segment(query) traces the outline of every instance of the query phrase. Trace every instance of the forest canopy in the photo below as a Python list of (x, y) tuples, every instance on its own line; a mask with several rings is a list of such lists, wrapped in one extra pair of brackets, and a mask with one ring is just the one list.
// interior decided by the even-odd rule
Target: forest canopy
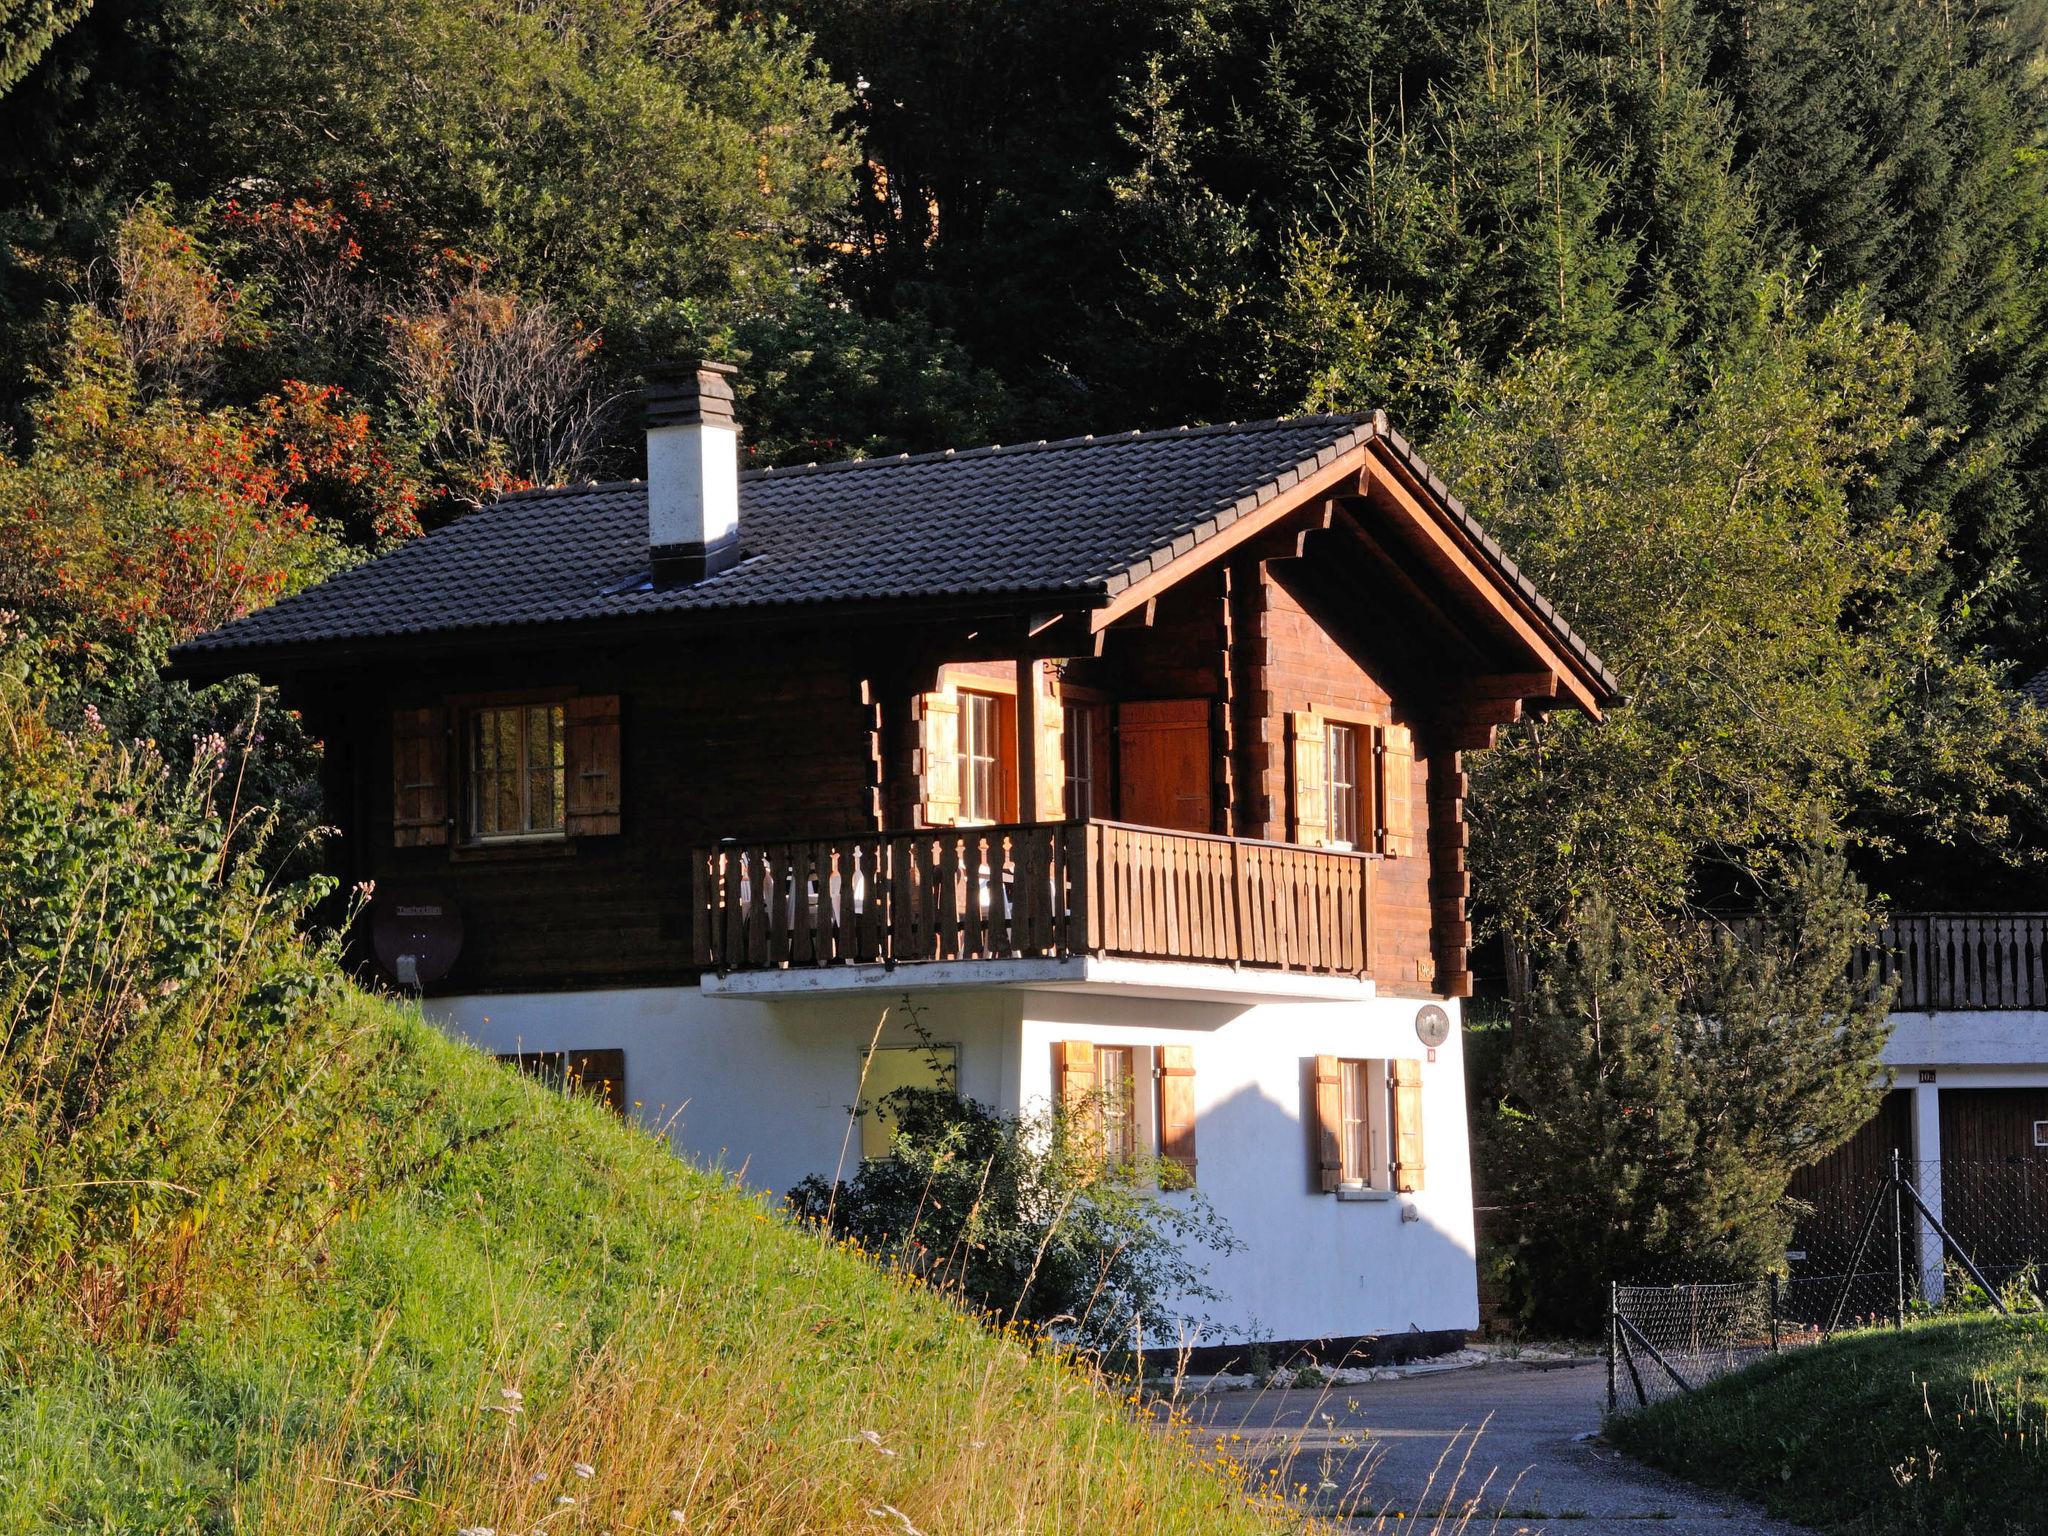
[(1475, 882), (1483, 925), (1527, 951), (1561, 940), (1590, 901), (1651, 950), (1702, 913), (1747, 905), (1816, 845), (1840, 846), (1879, 899), (1982, 902), (2036, 888), (2048, 850), (2048, 735), (2016, 687), (2048, 665), (2048, 183), (2043, 4), (1940, 6), (1928, 0), (1536, 0), (1088, 0), (1048, 7), (994, 0), (546, 1), (102, 0), (8, 9), (0, 145), (0, 606), (24, 616), (77, 709), (114, 710), (135, 727), (207, 707), (152, 679), (168, 642), (522, 485), (637, 470), (631, 392), (651, 364), (699, 350), (739, 363), (750, 454), (770, 463), (1313, 410), (1387, 409), (1623, 676), (1631, 702), (1601, 726), (1563, 717), (1516, 726), (1474, 764)]

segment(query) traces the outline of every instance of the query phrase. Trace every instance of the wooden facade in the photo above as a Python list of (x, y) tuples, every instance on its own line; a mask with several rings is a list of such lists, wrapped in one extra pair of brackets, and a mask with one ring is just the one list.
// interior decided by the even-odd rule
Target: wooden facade
[[(705, 969), (1031, 954), (1116, 954), (1367, 976), (1389, 994), (1468, 995), (1463, 751), (1484, 746), (1529, 703), (1597, 705), (1586, 684), (1461, 549), (1418, 527), (1420, 488), (1377, 469), (1241, 526), (1181, 570), (1170, 562), (1104, 608), (1042, 614), (902, 611), (807, 624), (774, 615), (552, 645), (537, 639), (435, 651), (426, 640), (397, 660), (293, 674), (289, 694), (329, 746), (328, 799), (342, 874), (376, 884), (380, 904), (427, 896), (461, 914), (461, 952), (438, 986), (466, 992), (677, 982)], [(477, 838), (473, 719), (520, 702), (556, 712), (523, 751), (560, 751), (563, 811), (544, 837)], [(972, 826), (974, 838), (915, 835)]]

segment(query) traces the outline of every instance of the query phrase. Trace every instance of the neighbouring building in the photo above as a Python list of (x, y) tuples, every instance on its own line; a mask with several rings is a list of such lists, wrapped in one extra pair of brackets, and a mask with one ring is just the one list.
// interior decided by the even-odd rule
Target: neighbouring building
[[(1877, 1114), (1846, 1145), (1798, 1175), (1790, 1192), (1806, 1209), (1795, 1230), (1790, 1272), (1805, 1299), (1825, 1305), (1839, 1290), (1874, 1198), (1881, 1217), (1854, 1272), (1876, 1278), (1850, 1288), (1854, 1303), (1881, 1310), (1892, 1304), (1884, 1286), (1893, 1270), (1891, 1215), (1878, 1189), (1894, 1167), (1912, 1182), (1934, 1215), (1993, 1285), (2048, 1283), (2048, 1110), (2048, 912), (1985, 912), (1894, 914), (1857, 958), (1861, 976), (1894, 987), (1890, 1035), (1882, 1056), (1893, 1080)], [(1908, 1206), (1903, 1213), (1908, 1288), (1928, 1302), (1945, 1292), (1949, 1257), (1937, 1233)]]
[[(708, 364), (648, 393), (648, 480), (521, 493), (180, 648), (174, 664), (194, 677), (250, 671), (276, 681), (323, 742), (337, 873), (376, 887), (361, 963), (423, 992), (429, 1016), (488, 1049), (603, 1077), (615, 1102), (770, 1192), (836, 1168), (881, 1010), (892, 1009), (866, 1080), (869, 1099), (930, 1069), (903, 1017), (909, 997), (968, 1095), (1004, 1110), (1084, 1097), (1112, 1119), (1112, 1140), (1185, 1165), (1244, 1245), (1210, 1272), (1225, 1299), (1204, 1342), (1452, 1335), (1477, 1325), (1470, 1162), (1457, 1010), (1468, 992), (1463, 755), (1528, 710), (1601, 710), (1617, 687), (1599, 661), (1381, 416), (1319, 416), (741, 472), (728, 371)], [(885, 1154), (887, 1130), (868, 1115), (855, 1150)]]

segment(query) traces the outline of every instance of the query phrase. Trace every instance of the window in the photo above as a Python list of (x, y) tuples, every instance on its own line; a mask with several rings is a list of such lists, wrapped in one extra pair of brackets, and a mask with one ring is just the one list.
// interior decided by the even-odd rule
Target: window
[(1325, 726), (1326, 760), (1326, 841), (1329, 846), (1348, 849), (1357, 847), (1359, 841), (1361, 796), (1359, 792), (1359, 728), (1330, 720)]
[(576, 1091), (600, 1099), (620, 1115), (626, 1112), (624, 1051), (617, 1048), (586, 1050), (523, 1051), (497, 1054), (497, 1060), (531, 1075), (558, 1092)]
[(965, 692), (960, 693), (962, 748), (962, 815), (966, 822), (991, 823), (1001, 821), (1004, 793), (1002, 712), (996, 696)]
[(1341, 1177), (1344, 1184), (1364, 1186), (1372, 1183), (1374, 1171), (1373, 1119), (1370, 1111), (1375, 1064), (1364, 1060), (1346, 1059), (1340, 1062), (1340, 1131)]
[(955, 1092), (957, 1079), (957, 1047), (950, 1045), (919, 1045), (910, 1047), (880, 1046), (866, 1057), (860, 1088), (861, 1155), (865, 1160), (891, 1156), (896, 1134), (896, 1117), (888, 1096), (901, 1090), (916, 1089)]
[(1135, 1050), (1128, 1046), (1097, 1046), (1096, 1055), (1100, 1100), (1102, 1146), (1106, 1158), (1113, 1163), (1130, 1163), (1139, 1156), (1140, 1144), (1137, 1108)]
[(1065, 814), (1070, 819), (1089, 819), (1097, 814), (1098, 798), (1108, 787), (1097, 783), (1096, 772), (1097, 737), (1102, 728), (1100, 705), (1068, 703), (1063, 708), (1063, 747), (1065, 762)]
[(1422, 1127), (1422, 1063), (1414, 1058), (1358, 1060), (1319, 1054), (1315, 1059), (1313, 1187), (1326, 1193), (1368, 1190), (1405, 1193), (1422, 1191), (1425, 1175)]
[(563, 707), (559, 702), (479, 708), (468, 716), (468, 831), (477, 842), (563, 835), (566, 768)]

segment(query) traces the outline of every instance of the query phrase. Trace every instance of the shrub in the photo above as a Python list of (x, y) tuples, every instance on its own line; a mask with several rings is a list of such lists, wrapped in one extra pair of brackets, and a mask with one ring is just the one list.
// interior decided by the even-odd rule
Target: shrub
[(821, 1223), (996, 1319), (1028, 1322), (1099, 1351), (1184, 1342), (1197, 1318), (1190, 1310), (1215, 1300), (1197, 1251), (1231, 1252), (1237, 1245), (1227, 1226), (1176, 1165), (1148, 1157), (1120, 1164), (1103, 1158), (1085, 1105), (1006, 1115), (954, 1092), (937, 1062), (941, 1087), (897, 1090), (883, 1098), (897, 1129), (892, 1157), (864, 1160), (850, 1181), (836, 1183), (814, 1174), (788, 1193), (789, 1205), (800, 1218)]
[(1594, 902), (1582, 913), (1577, 938), (1549, 970), (1506, 1076), (1510, 1095), (1482, 1143), (1495, 1194), (1507, 1212), (1515, 1279), (1528, 1320), (1577, 1337), (1598, 1331), (1609, 1281), (1714, 1281), (1756, 1278), (1781, 1264), (1792, 1219), (1783, 1198), (1794, 1172), (1844, 1143), (1878, 1106), (1886, 1080), (1880, 1054), (1888, 1029), (1889, 990), (1863, 995), (1849, 980), (1850, 953), (1869, 930), (1864, 895), (1837, 853), (1811, 850), (1767, 898), (1760, 918), (1733, 929), (1700, 925), (1679, 944), (1687, 963), (1674, 971), (1623, 938), (1611, 909)]
[[(297, 922), (330, 882), (274, 885), (259, 865), (266, 816), (232, 809), (236, 753), (217, 738), (190, 772), (173, 771), (149, 743), (120, 743), (94, 728), (58, 731), (27, 693), (19, 661), (0, 638), (0, 1277), (0, 1307), (51, 1299), (75, 1311), (92, 1335), (161, 1332), (176, 1325), (199, 1263), (226, 1240), (260, 1242), (273, 1258), (290, 1261), (349, 1197), (320, 1148), (370, 1076), (348, 1037), (322, 1021), (340, 978), (330, 952), (299, 934)], [(272, 1212), (260, 1232), (238, 1229), (238, 1214), (260, 1203)]]

